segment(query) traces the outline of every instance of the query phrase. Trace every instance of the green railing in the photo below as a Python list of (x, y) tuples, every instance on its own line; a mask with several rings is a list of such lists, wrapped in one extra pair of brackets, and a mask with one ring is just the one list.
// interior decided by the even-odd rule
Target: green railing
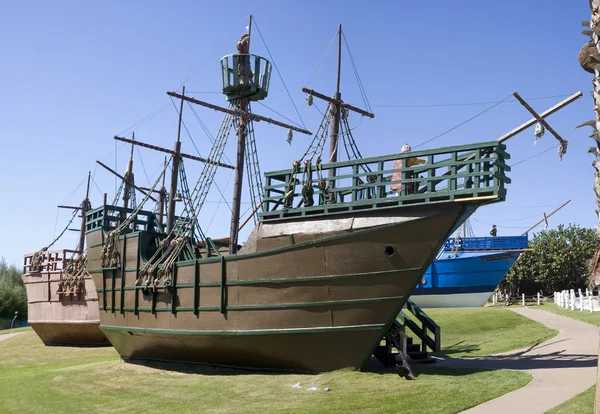
[[(401, 311), (397, 318), (401, 324), (405, 324), (421, 341), (421, 351), (426, 352), (428, 346), (433, 352), (440, 352), (441, 348), (441, 333), (440, 328), (424, 311), (411, 301), (409, 299), (406, 304), (406, 310), (416, 317), (417, 321), (421, 323), (421, 326), (416, 322), (407, 314)], [(429, 335), (433, 333), (433, 338)]]
[[(489, 202), (505, 200), (506, 186), (511, 180), (504, 174), (511, 169), (504, 162), (511, 157), (505, 150), (505, 145), (492, 141), (430, 150), (418, 151), (319, 165), (303, 164), (293, 169), (265, 173), (266, 183), (261, 218), (265, 221), (305, 215), (319, 215), (366, 209), (395, 207), (399, 206), (474, 199), (485, 200)], [(424, 164), (406, 167), (408, 158), (416, 158), (422, 160)], [(402, 160), (402, 168), (394, 168), (395, 160)]]
[[(86, 231), (91, 231), (100, 228), (106, 231), (113, 230), (131, 214), (134, 210), (112, 205), (105, 205), (89, 211), (86, 215)], [(152, 212), (140, 210), (128, 226), (129, 231), (140, 231), (159, 232), (159, 227), (156, 219), (156, 215)]]

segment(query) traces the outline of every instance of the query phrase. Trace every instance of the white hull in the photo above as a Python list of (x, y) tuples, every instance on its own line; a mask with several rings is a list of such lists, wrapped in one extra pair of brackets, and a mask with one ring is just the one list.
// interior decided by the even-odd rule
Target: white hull
[(483, 307), (492, 294), (494, 292), (479, 292), (475, 293), (453, 294), (425, 295), (411, 295), (410, 300), (418, 306), (422, 308), (443, 308), (466, 307)]

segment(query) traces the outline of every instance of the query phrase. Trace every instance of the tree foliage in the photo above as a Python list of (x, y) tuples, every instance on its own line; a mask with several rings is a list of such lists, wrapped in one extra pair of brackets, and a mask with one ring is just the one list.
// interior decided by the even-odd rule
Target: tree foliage
[(529, 295), (540, 291), (545, 295), (549, 295), (556, 291), (583, 288), (588, 285), (589, 263), (599, 242), (594, 230), (580, 227), (571, 223), (566, 227), (561, 224), (555, 229), (535, 234), (528, 246), (534, 250), (522, 254), (520, 260), (515, 263), (503, 281), (501, 289), (510, 289), (513, 294), (524, 293)]
[(17, 311), (19, 319), (27, 319), (27, 302), (26, 291), (21, 276), (21, 272), (13, 265), (9, 266), (6, 262), (4, 258), (0, 257), (0, 318), (13, 318)]

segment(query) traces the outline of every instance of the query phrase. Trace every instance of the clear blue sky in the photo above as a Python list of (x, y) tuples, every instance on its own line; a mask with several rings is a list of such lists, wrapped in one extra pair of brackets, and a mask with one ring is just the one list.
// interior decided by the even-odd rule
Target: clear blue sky
[[(586, 151), (593, 143), (586, 130), (574, 130), (572, 126), (593, 118), (590, 76), (578, 66), (577, 55), (587, 38), (580, 34), (580, 22), (590, 18), (588, 1), (507, 0), (502, 2), (473, 1), (383, 2), (263, 1), (259, 2), (185, 1), (58, 1), (0, 2), (0, 149), (0, 215), (3, 219), (0, 255), (20, 266), (23, 255), (47, 245), (69, 220), (70, 211), (57, 211), (56, 204), (78, 204), (84, 196), (83, 186), (73, 193), (90, 169), (93, 173), (92, 204), (99, 205), (103, 191), (114, 195), (115, 180), (94, 163), (99, 159), (123, 172), (130, 150), (115, 143), (112, 135), (131, 132), (126, 129), (160, 108), (162, 112), (135, 131), (137, 139), (171, 148), (177, 132), (176, 113), (165, 91), (175, 90), (200, 66), (185, 86), (194, 96), (222, 105), (218, 58), (235, 50), (235, 43), (245, 28), (247, 16), (252, 13), (307, 127), (316, 131), (320, 116), (314, 108), (307, 108), (300, 88), (306, 84), (341, 23), (376, 118), (357, 127), (354, 135), (365, 156), (396, 152), (407, 142), (415, 146), (461, 123), (490, 105), (426, 106), (417, 105), (500, 101), (515, 91), (528, 98), (585, 92), (583, 98), (547, 119), (569, 142), (568, 152), (561, 163), (554, 150), (513, 167), (507, 202), (479, 209), (471, 222), (477, 235), (486, 235), (492, 222), (498, 225), (500, 235), (517, 234), (569, 198), (573, 202), (551, 219), (550, 226), (572, 222), (589, 227), (596, 226), (592, 158)], [(427, 148), (491, 140), (531, 118), (519, 103), (507, 102), (421, 148)], [(297, 133), (291, 147), (285, 143), (286, 131), (257, 123), (256, 132), (263, 170), (287, 168), (309, 140)], [(215, 188), (200, 221), (212, 237), (228, 235), (229, 211)], [(549, 133), (535, 146), (531, 129), (507, 142), (512, 165), (557, 144)], [(145, 149), (134, 152), (136, 181), (146, 186), (156, 176), (162, 157)], [(300, 122), (279, 78), (274, 75), (266, 105), (296, 122)], [(347, 102), (363, 105), (346, 51), (342, 67), (342, 95)], [(329, 95), (334, 91), (335, 55), (330, 52), (317, 78), (308, 85)], [(207, 155), (209, 142), (186, 106), (184, 119), (200, 152)], [(229, 170), (218, 172), (219, 188), (229, 200), (233, 188)], [(214, 135), (221, 115), (199, 108), (198, 113)], [(252, 52), (268, 57), (265, 45), (253, 28)], [(564, 98), (529, 101), (539, 113)], [(77, 233), (70, 232), (55, 247), (74, 248)], [(185, 152), (196, 153), (187, 134), (182, 139)], [(255, 104), (254, 112), (280, 118), (266, 108)], [(199, 166), (188, 163), (188, 178), (193, 181)], [(233, 160), (234, 148), (232, 139), (226, 153)], [(350, 122), (361, 123), (355, 115)]]

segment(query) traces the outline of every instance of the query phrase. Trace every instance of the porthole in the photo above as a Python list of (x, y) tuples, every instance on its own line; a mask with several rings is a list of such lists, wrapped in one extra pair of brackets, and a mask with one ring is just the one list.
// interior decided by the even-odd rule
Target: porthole
[(386, 245), (384, 248), (384, 253), (390, 257), (391, 257), (396, 254), (396, 250), (394, 246), (390, 245)]

